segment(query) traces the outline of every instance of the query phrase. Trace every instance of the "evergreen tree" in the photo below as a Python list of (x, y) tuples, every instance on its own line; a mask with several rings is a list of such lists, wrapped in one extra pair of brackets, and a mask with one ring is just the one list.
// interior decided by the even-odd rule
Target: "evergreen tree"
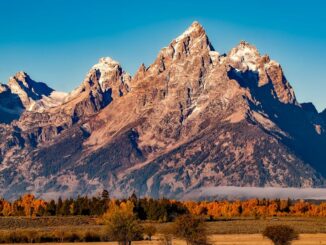
[(129, 196), (129, 200), (134, 204), (137, 203), (138, 198), (135, 192), (135, 190), (130, 197)]
[(107, 200), (109, 199), (109, 192), (108, 191), (104, 189), (105, 190), (103, 190), (101, 195), (102, 199)]
[(56, 210), (56, 214), (57, 216), (62, 215), (64, 214), (62, 212), (63, 202), (61, 197), (59, 197), (57, 203)]
[(66, 216), (70, 215), (70, 206), (72, 202), (72, 200), (70, 199), (65, 199), (63, 202), (61, 210), (61, 215), (65, 215)]
[(47, 215), (54, 216), (56, 213), (56, 204), (54, 200), (51, 200), (47, 205), (45, 209), (45, 214)]

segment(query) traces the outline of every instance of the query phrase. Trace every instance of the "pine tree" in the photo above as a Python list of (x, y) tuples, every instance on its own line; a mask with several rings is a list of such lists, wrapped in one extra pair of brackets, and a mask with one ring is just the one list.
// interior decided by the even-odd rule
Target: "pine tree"
[(109, 199), (109, 192), (108, 191), (104, 189), (105, 190), (103, 190), (101, 195), (102, 199), (107, 200)]
[(47, 215), (54, 216), (56, 213), (56, 204), (54, 200), (51, 200), (47, 205), (45, 209), (45, 214)]
[(56, 211), (56, 215), (59, 216), (60, 214), (60, 216), (64, 214), (62, 212), (63, 202), (61, 197), (59, 197), (57, 202)]

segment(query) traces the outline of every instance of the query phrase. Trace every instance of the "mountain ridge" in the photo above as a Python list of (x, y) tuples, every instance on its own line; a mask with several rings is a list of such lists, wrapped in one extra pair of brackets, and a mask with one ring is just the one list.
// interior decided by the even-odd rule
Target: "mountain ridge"
[(204, 187), (231, 185), (243, 186), (304, 187), (325, 186), (326, 167), (323, 161), (325, 156), (322, 149), (326, 144), (324, 117), (308, 105), (299, 103), (279, 64), (265, 55), (261, 56), (255, 47), (243, 41), (226, 55), (220, 55), (213, 47), (204, 29), (198, 22), (194, 22), (186, 31), (161, 50), (152, 64), (146, 67), (143, 63), (132, 78), (118, 63), (110, 58), (102, 58), (89, 72), (81, 85), (65, 97), (63, 103), (38, 111), (24, 111), (16, 122), (0, 125), (0, 157), (1, 163), (0, 174), (3, 180), (0, 184), (3, 196), (16, 195), (30, 190), (40, 195), (48, 193), (92, 194), (97, 188), (106, 188), (115, 196), (127, 195), (135, 191), (138, 195), (163, 196), (181, 198), (184, 193)]

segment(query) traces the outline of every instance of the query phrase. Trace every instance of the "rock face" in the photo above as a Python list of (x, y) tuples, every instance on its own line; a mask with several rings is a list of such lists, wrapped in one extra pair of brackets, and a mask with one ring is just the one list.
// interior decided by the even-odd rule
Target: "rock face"
[(66, 94), (62, 92), (57, 92), (55, 91), (44, 83), (40, 82), (36, 82), (30, 78), (28, 74), (24, 72), (18, 72), (15, 76), (11, 77), (7, 85), (0, 84), (0, 104), (1, 102), (0, 113), (1, 113), (0, 122), (4, 123), (8, 123), (15, 119), (19, 118), (23, 111), (43, 111), (49, 108), (54, 107), (62, 103), (64, 98)]
[[(133, 77), (123, 71), (119, 63), (109, 58), (103, 58), (93, 66), (80, 86), (65, 97), (61, 103), (41, 110), (25, 110), (13, 123), (0, 125), (0, 185), (1, 195), (10, 198), (29, 191), (42, 196), (92, 194), (106, 187), (114, 196), (128, 195), (134, 191), (139, 195), (161, 196), (181, 198), (200, 188), (219, 186), (262, 186), (285, 187), (308, 187), (325, 186), (326, 166), (324, 162), (326, 141), (324, 113), (319, 114), (312, 104), (299, 104), (291, 86), (284, 76), (281, 66), (267, 56), (261, 56), (255, 47), (243, 41), (226, 55), (220, 55), (212, 46), (203, 28), (198, 22), (194, 22), (185, 32), (160, 51), (155, 61), (147, 68), (143, 63)], [(20, 100), (23, 108), (35, 97), (27, 93)], [(8, 86), (2, 85), (0, 96), (9, 91)]]
[(12, 93), (8, 85), (0, 84), (0, 123), (9, 123), (15, 119), (18, 119), (20, 115), (24, 110), (24, 107), (18, 95)]

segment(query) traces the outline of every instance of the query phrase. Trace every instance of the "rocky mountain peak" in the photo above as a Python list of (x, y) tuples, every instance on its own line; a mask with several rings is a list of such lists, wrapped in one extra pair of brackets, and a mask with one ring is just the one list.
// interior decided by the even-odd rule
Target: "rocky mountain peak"
[(114, 60), (110, 57), (102, 57), (104, 58), (100, 58), (99, 63), (95, 64), (92, 68), (90, 72), (91, 73), (95, 71), (99, 73), (99, 77), (98, 81), (103, 92), (104, 92), (116, 85), (119, 87), (123, 84), (124, 85), (125, 85), (124, 91), (119, 91), (122, 93), (127, 91), (129, 87), (129, 83), (131, 79), (130, 75), (124, 71), (123, 70), (119, 62), (118, 62)]
[(307, 112), (315, 114), (318, 114), (318, 112), (316, 108), (313, 103), (309, 102), (305, 103), (301, 103), (301, 105), (302, 109), (306, 111)]
[(321, 116), (325, 123), (326, 123), (326, 109), (325, 109), (320, 113), (318, 114)]
[(138, 85), (138, 81), (139, 81), (143, 80), (146, 75), (146, 72), (147, 68), (144, 63), (142, 63), (135, 73), (133, 77), (132, 76), (131, 86), (137, 87)]
[(198, 21), (194, 21), (182, 34), (175, 39), (176, 43), (177, 42), (181, 41), (188, 37), (201, 37), (205, 35), (206, 35), (205, 29), (203, 27)]
[(8, 84), (8, 85), (14, 93), (15, 91), (19, 92), (20, 90), (24, 90), (29, 89), (32, 85), (32, 81), (28, 74), (27, 73), (23, 71), (18, 71), (14, 76), (10, 77)]
[(5, 92), (9, 90), (9, 87), (7, 85), (0, 83), (0, 93), (1, 93)]
[(16, 73), (13, 77), (10, 77), (8, 84), (8, 86), (13, 94), (15, 94), (19, 96), (25, 108), (30, 108), (30, 106), (34, 104), (35, 101), (42, 99), (43, 96), (50, 96), (50, 95), (54, 90), (46, 85), (46, 84), (41, 82), (37, 82), (31, 79), (29, 75), (25, 72), (21, 71)]
[(181, 52), (181, 53), (190, 54), (196, 51), (206, 50), (210, 51), (214, 51), (214, 49), (210, 42), (205, 30), (201, 25), (199, 22), (195, 21), (190, 26), (190, 27), (179, 36), (175, 39), (174, 39), (170, 45), (172, 45), (174, 49), (177, 54)]
[(175, 39), (166, 47), (161, 50), (155, 63), (154, 64), (159, 71), (160, 72), (164, 71), (170, 63), (180, 63), (184, 62), (187, 57), (202, 56), (207, 55), (210, 51), (214, 51), (214, 50), (203, 27), (195, 20), (190, 27), (179, 36)]
[(257, 71), (258, 67), (257, 63), (260, 57), (260, 55), (256, 47), (252, 45), (245, 41), (241, 41), (236, 47), (231, 50), (228, 56), (230, 60), (235, 67), (236, 68), (240, 70), (246, 70)]
[[(269, 56), (265, 55), (261, 56), (257, 48), (245, 41), (241, 41), (237, 46), (230, 51), (227, 57), (227, 63), (232, 67), (231, 71), (233, 78), (235, 78), (241, 82), (244, 87), (250, 87), (252, 92), (255, 92), (254, 86), (263, 87), (266, 85), (271, 85), (269, 93), (276, 99), (281, 102), (287, 104), (298, 104), (293, 90), (290, 84), (285, 77), (281, 66), (278, 62), (271, 60)], [(258, 94), (261, 94), (261, 90)]]
[(3, 118), (0, 118), (0, 122), (9, 123), (14, 120), (19, 118), (24, 111), (28, 111), (41, 112), (49, 108), (54, 107), (62, 103), (67, 94), (63, 92), (58, 92), (48, 86), (44, 83), (34, 81), (25, 71), (20, 71), (10, 78), (7, 85), (0, 85), (0, 102), (1, 106), (0, 111), (0, 115), (3, 115)]
[(99, 59), (99, 63), (102, 64), (106, 64), (106, 65), (115, 67), (116, 66), (120, 66), (119, 62), (115, 60), (110, 57), (103, 57)]
[(26, 72), (22, 71), (20, 71), (16, 73), (13, 77), (14, 78), (21, 81), (25, 82), (26, 85), (28, 85), (28, 82), (32, 81), (31, 80), (29, 76)]
[(124, 71), (118, 62), (109, 57), (104, 57), (99, 59), (99, 62), (90, 69), (81, 85), (71, 92), (65, 99), (64, 109), (68, 115), (72, 115), (74, 117), (74, 121), (78, 121), (95, 114), (115, 100), (129, 92), (131, 77), (128, 73)]

